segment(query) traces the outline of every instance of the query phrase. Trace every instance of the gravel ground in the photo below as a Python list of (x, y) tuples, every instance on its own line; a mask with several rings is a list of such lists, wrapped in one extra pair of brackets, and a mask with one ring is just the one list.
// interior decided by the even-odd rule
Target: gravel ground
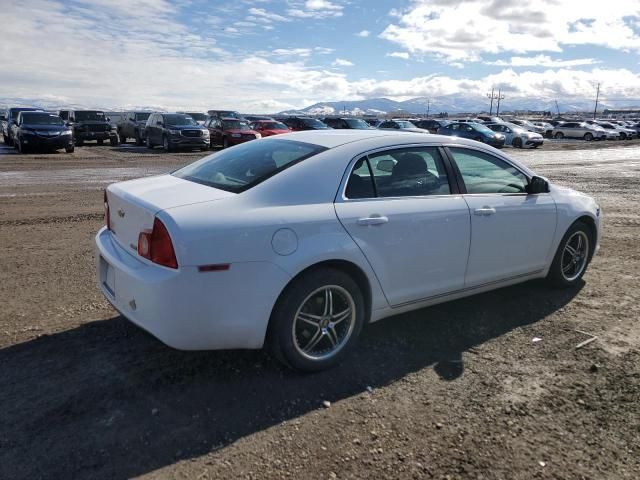
[[(638, 479), (640, 466), (640, 260), (638, 204), (640, 200), (640, 141), (628, 142), (549, 142), (537, 151), (508, 151), (549, 179), (595, 195), (603, 209), (605, 224), (602, 245), (579, 289), (560, 291), (532, 282), (390, 318), (366, 328), (356, 354), (342, 367), (314, 375), (292, 374), (262, 351), (182, 352), (172, 350), (123, 319), (102, 298), (94, 284), (93, 236), (102, 223), (102, 188), (111, 181), (168, 171), (202, 156), (198, 153), (165, 154), (131, 146), (78, 148), (75, 153), (18, 155), (0, 143), (0, 438), (0, 478), (237, 478)], [(574, 347), (588, 337), (577, 330), (599, 336), (581, 350)]]

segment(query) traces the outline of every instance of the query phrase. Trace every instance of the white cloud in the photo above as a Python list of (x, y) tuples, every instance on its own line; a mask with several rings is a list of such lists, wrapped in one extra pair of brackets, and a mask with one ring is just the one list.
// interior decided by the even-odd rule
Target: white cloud
[(453, 61), (479, 61), (483, 54), (542, 52), (559, 52), (567, 45), (596, 45), (628, 51), (640, 51), (640, 33), (632, 25), (640, 16), (640, 3), (636, 0), (616, 0), (615, 5), (606, 6), (599, 0), (542, 0), (530, 3), (512, 0), (415, 0), (410, 7), (402, 11), (392, 11), (394, 21), (379, 36), (403, 47), (412, 53), (435, 56)]
[(257, 8), (250, 8), (248, 11), (249, 14), (257, 19), (265, 22), (282, 21), (286, 22), (291, 20), (281, 15), (266, 11), (265, 9)]
[(371, 32), (367, 30), (363, 30), (355, 34), (356, 36), (364, 38), (369, 37)]
[(409, 53), (407, 52), (390, 52), (392, 53), (388, 53), (384, 56), (397, 58), (404, 59), (409, 59)]
[(336, 58), (334, 62), (331, 64), (334, 66), (353, 66), (354, 64), (350, 61), (345, 59), (337, 58)]
[(307, 0), (303, 3), (297, 2), (292, 3), (294, 7), (287, 10), (287, 14), (293, 17), (321, 19), (333, 17), (341, 17), (343, 14), (343, 6), (328, 0)]
[(532, 57), (511, 57), (509, 61), (503, 60), (499, 60), (492, 62), (487, 62), (487, 64), (497, 66), (528, 67), (571, 67), (597, 64), (601, 62), (592, 58), (588, 58), (569, 60), (557, 60), (545, 55), (539, 55)]

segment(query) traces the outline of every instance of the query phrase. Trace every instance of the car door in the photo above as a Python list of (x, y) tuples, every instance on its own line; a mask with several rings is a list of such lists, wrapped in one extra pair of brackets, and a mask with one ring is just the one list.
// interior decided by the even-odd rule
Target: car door
[(492, 154), (469, 147), (448, 147), (448, 151), (458, 171), (465, 192), (463, 196), (470, 210), (471, 226), (471, 244), (464, 287), (471, 287), (542, 271), (550, 261), (551, 250), (556, 228), (556, 205), (550, 193), (526, 194), (526, 187), (529, 180), (525, 174), (509, 162)]
[(374, 270), (389, 303), (396, 306), (437, 296), (463, 288), (470, 240), (470, 216), (467, 204), (457, 190), (457, 185), (450, 182), (452, 175), (439, 148), (434, 145), (383, 150), (358, 159), (345, 182), (346, 187), (337, 197), (335, 207), (339, 220), (361, 250)]

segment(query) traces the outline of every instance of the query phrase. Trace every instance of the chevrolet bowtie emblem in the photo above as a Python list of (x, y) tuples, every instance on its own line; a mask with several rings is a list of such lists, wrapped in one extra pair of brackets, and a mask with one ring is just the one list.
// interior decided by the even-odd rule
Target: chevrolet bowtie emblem
[(125, 215), (125, 211), (121, 209), (119, 209), (117, 213), (118, 213), (119, 217), (123, 218)]

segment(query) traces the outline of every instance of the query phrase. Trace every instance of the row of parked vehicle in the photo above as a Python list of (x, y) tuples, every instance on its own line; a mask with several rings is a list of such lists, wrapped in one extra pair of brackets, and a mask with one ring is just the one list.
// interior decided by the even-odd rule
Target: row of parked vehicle
[(90, 140), (101, 144), (108, 140), (112, 146), (132, 140), (139, 146), (145, 145), (151, 149), (161, 145), (166, 152), (182, 148), (201, 149), (224, 148), (263, 137), (288, 133), (292, 131), (338, 129), (387, 129), (421, 133), (434, 133), (471, 139), (501, 148), (507, 145), (517, 148), (536, 148), (544, 144), (544, 138), (578, 138), (588, 140), (636, 139), (640, 130), (638, 121), (606, 120), (569, 121), (560, 119), (547, 122), (479, 115), (474, 118), (448, 119), (362, 119), (351, 117), (330, 116), (321, 119), (304, 116), (270, 116), (242, 115), (232, 110), (210, 110), (206, 112), (150, 112), (146, 111), (110, 112), (95, 110), (61, 110), (54, 113), (35, 108), (18, 107), (9, 109), (0, 117), (5, 144), (14, 145), (20, 152), (33, 148), (64, 149), (68, 152)]

